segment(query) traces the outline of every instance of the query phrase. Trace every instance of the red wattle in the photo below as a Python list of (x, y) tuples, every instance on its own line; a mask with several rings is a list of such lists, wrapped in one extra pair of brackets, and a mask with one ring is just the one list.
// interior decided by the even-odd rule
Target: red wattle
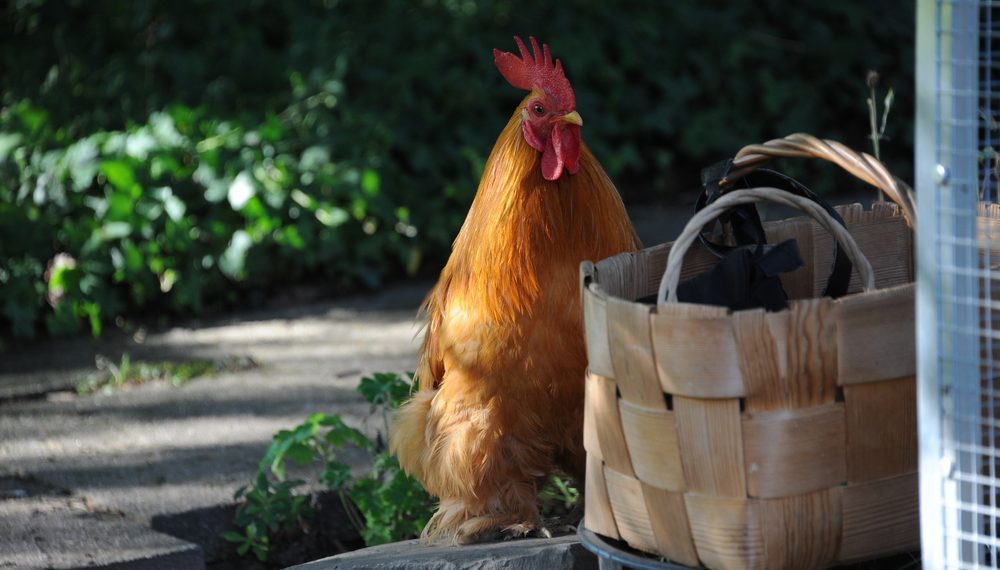
[(546, 180), (553, 181), (559, 178), (563, 169), (563, 160), (561, 154), (561, 140), (556, 132), (557, 128), (553, 128), (553, 131), (547, 142), (542, 158), (541, 167), (543, 176)]
[(579, 160), (581, 148), (581, 139), (580, 126), (573, 124), (569, 124), (555, 128), (553, 135), (557, 132), (561, 141), (560, 150), (562, 161), (570, 174), (575, 174), (579, 169)]
[(555, 180), (559, 178), (564, 168), (571, 174), (575, 174), (579, 169), (579, 160), (581, 145), (580, 129), (578, 125), (565, 125), (557, 124), (553, 127), (543, 153), (542, 166), (543, 177), (547, 180)]

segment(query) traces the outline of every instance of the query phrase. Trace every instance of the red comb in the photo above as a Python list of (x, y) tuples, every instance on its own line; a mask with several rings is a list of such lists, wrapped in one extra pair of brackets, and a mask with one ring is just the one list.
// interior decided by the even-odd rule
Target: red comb
[(532, 47), (533, 56), (529, 53), (524, 43), (518, 36), (513, 37), (519, 49), (520, 56), (494, 49), (495, 64), (500, 72), (512, 86), (527, 90), (538, 88), (557, 101), (562, 110), (569, 111), (575, 109), (575, 97), (571, 86), (564, 74), (560, 60), (553, 61), (547, 44), (543, 44), (541, 50), (535, 38), (529, 37)]

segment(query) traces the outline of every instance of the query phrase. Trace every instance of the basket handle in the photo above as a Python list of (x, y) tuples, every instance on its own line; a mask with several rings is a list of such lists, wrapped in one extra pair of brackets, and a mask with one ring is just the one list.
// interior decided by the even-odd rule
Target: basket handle
[(736, 155), (729, 174), (719, 184), (723, 187), (742, 176), (752, 171), (770, 159), (776, 157), (821, 158), (836, 164), (863, 181), (883, 190), (888, 197), (900, 207), (909, 227), (915, 228), (916, 218), (916, 209), (913, 191), (903, 182), (893, 176), (883, 164), (869, 154), (857, 152), (836, 141), (818, 138), (804, 133), (795, 133), (780, 139), (774, 139), (764, 143), (745, 146)]
[(864, 291), (872, 291), (875, 287), (874, 274), (870, 264), (847, 229), (834, 220), (820, 205), (813, 201), (776, 188), (762, 187), (728, 192), (694, 215), (689, 221), (670, 249), (665, 270), (660, 282), (657, 298), (658, 306), (678, 302), (677, 289), (684, 255), (701, 232), (703, 227), (730, 208), (737, 205), (762, 201), (772, 201), (804, 211), (812, 217), (832, 234), (844, 249), (848, 257), (857, 269), (864, 285)]

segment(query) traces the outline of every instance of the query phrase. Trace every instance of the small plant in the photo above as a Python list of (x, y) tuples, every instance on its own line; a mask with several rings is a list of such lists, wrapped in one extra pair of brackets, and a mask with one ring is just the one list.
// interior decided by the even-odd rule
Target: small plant
[[(368, 546), (417, 537), (433, 512), (433, 500), (417, 481), (403, 472), (396, 458), (386, 451), (390, 413), (412, 394), (413, 374), (403, 377), (394, 373), (376, 373), (362, 379), (357, 389), (370, 405), (370, 418), (376, 418), (381, 423), (373, 438), (344, 423), (340, 416), (316, 413), (294, 429), (278, 431), (259, 463), (253, 482), (236, 491), (235, 498), (241, 501), (233, 521), (238, 530), (225, 533), (224, 537), (235, 544), (240, 557), (252, 552), (259, 561), (265, 561), (275, 549), (276, 544), (299, 533), (308, 533), (315, 510), (315, 498), (296, 492), (309, 484), (305, 479), (288, 479), (289, 462), (299, 466), (318, 466), (317, 481), (321, 486), (338, 493), (351, 523)], [(580, 502), (580, 492), (565, 479), (552, 474), (539, 493), (540, 510), (543, 517), (550, 519), (564, 518)], [(371, 471), (356, 477), (337, 454), (349, 446), (368, 452), (371, 458)]]
[(580, 492), (571, 481), (552, 473), (540, 491), (538, 497), (540, 515), (545, 518), (556, 518), (563, 517), (577, 506), (580, 500)]
[(245, 370), (259, 365), (252, 358), (231, 356), (221, 361), (196, 360), (183, 362), (163, 361), (150, 362), (144, 361), (132, 361), (128, 353), (124, 353), (117, 364), (101, 354), (96, 357), (97, 372), (76, 385), (76, 392), (81, 395), (91, 395), (99, 392), (107, 394), (126, 387), (151, 382), (167, 382), (173, 386), (178, 387), (189, 381), (202, 376), (211, 376), (218, 372)]
[(243, 529), (241, 534), (233, 531), (225, 533), (224, 538), (237, 544), (237, 552), (242, 556), (251, 551), (261, 561), (266, 560), (271, 548), (271, 537), (281, 529), (300, 527), (307, 532), (306, 520), (313, 510), (308, 496), (294, 494), (294, 489), (305, 482), (299, 480), (281, 481), (275, 482), (268, 478), (266, 473), (259, 472), (252, 486), (243, 489), (243, 503), (239, 508), (234, 522)]
[[(309, 495), (295, 494), (307, 481), (286, 479), (289, 461), (299, 466), (319, 465), (318, 484), (339, 494), (349, 518), (367, 545), (372, 545), (410, 538), (418, 534), (432, 513), (433, 500), (416, 480), (405, 474), (394, 457), (388, 454), (385, 444), (389, 428), (389, 415), (411, 392), (412, 374), (408, 379), (392, 373), (379, 373), (362, 379), (358, 389), (371, 406), (371, 415), (382, 420), (374, 439), (344, 423), (340, 416), (316, 413), (294, 429), (277, 432), (258, 466), (253, 482), (237, 491), (235, 498), (243, 500), (236, 512), (234, 523), (240, 530), (227, 532), (224, 537), (235, 544), (241, 557), (252, 551), (257, 560), (265, 561), (273, 550), (275, 543), (296, 533), (309, 533), (314, 504)], [(356, 478), (349, 466), (338, 458), (338, 453), (349, 446), (362, 450), (370, 454), (372, 467), (368, 473)]]
[[(880, 77), (877, 71), (869, 71), (866, 78), (866, 84), (869, 89), (869, 96), (867, 99), (867, 104), (869, 112), (870, 139), (872, 144), (874, 157), (878, 160), (881, 160), (880, 149), (880, 144), (881, 140), (886, 139), (885, 134), (887, 120), (894, 98), (894, 91), (890, 87), (883, 101), (883, 106), (881, 120), (878, 119), (878, 106), (876, 101), (877, 93), (877, 89)], [(879, 193), (879, 202), (884, 201), (882, 190), (880, 188)]]

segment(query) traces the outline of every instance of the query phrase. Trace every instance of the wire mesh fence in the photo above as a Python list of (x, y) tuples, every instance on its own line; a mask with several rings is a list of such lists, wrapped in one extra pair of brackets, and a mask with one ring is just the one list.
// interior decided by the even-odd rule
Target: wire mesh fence
[(1000, 140), (1000, 52), (1000, 3), (987, 0), (921, 0), (918, 5), (917, 61), (916, 182), (918, 204), (918, 307), (920, 460), (923, 563), (925, 568), (1000, 568), (1000, 486), (998, 482), (1000, 455), (996, 446), (1000, 431), (1000, 273), (1000, 225), (996, 221), (1000, 191), (1000, 162), (995, 147)]

